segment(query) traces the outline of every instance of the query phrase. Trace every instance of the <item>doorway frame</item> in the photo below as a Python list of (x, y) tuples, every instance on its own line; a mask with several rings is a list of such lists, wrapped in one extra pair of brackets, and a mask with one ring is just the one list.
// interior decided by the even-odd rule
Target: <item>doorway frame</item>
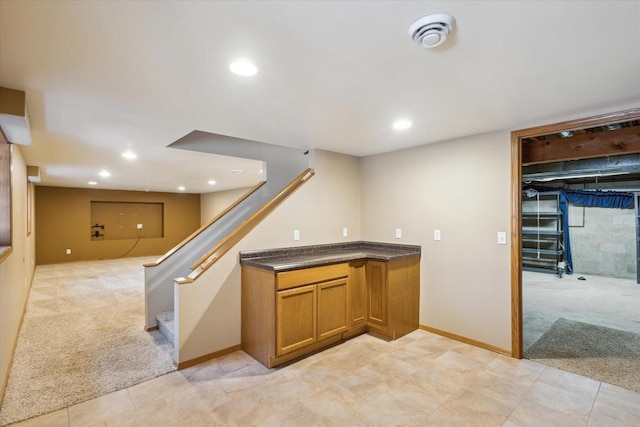
[(511, 297), (512, 357), (520, 359), (523, 357), (523, 324), (522, 301), (522, 258), (521, 254), (522, 240), (521, 229), (522, 211), (521, 207), (522, 193), (522, 139), (541, 136), (569, 130), (573, 131), (620, 122), (636, 120), (640, 120), (640, 108), (626, 110), (587, 117), (513, 131), (511, 133), (511, 220), (510, 224), (511, 232)]

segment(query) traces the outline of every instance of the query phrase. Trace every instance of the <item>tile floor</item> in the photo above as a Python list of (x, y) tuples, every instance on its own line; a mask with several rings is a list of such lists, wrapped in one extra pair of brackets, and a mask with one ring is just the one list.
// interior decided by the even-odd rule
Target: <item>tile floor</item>
[(235, 426), (466, 426), (640, 426), (640, 394), (529, 361), (514, 359), (419, 330), (390, 343), (366, 334), (280, 369), (267, 369), (241, 351), (61, 410), (19, 423), (13, 426)]

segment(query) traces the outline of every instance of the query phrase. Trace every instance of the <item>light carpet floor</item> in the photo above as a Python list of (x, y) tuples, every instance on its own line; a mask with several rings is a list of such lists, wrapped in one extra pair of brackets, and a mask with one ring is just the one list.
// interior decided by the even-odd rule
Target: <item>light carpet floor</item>
[(56, 410), (143, 382), (175, 370), (172, 359), (172, 345), (156, 331), (144, 332), (144, 272), (142, 264), (154, 258), (145, 257), (102, 261), (79, 262), (37, 267), (17, 345), (4, 399), (0, 412), (0, 424), (4, 425)]
[(525, 357), (534, 361), (622, 387), (640, 393), (640, 335), (634, 333), (576, 321), (560, 318), (552, 326), (543, 336), (526, 351)]

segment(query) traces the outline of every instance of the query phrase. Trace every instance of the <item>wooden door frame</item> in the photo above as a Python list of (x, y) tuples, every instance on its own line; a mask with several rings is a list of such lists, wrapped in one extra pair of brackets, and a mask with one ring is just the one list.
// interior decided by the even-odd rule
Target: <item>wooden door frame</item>
[(568, 130), (576, 130), (640, 119), (640, 108), (635, 108), (618, 112), (610, 113), (519, 130), (511, 132), (511, 264), (511, 312), (512, 334), (512, 357), (521, 359), (523, 355), (522, 306), (522, 263), (521, 251), (522, 241), (521, 230), (522, 164), (522, 139), (557, 133)]

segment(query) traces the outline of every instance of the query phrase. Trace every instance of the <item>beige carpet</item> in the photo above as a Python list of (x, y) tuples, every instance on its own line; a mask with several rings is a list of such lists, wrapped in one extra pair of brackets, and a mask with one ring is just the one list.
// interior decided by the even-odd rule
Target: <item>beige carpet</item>
[(175, 370), (172, 360), (172, 346), (156, 331), (150, 333), (144, 332), (144, 273), (142, 264), (155, 258), (144, 257), (102, 261), (81, 262), (37, 267), (0, 414), (0, 424), (4, 425), (69, 406), (145, 381)]
[(560, 318), (552, 326), (525, 354), (525, 357), (540, 363), (622, 387), (640, 393), (640, 335), (630, 332)]

